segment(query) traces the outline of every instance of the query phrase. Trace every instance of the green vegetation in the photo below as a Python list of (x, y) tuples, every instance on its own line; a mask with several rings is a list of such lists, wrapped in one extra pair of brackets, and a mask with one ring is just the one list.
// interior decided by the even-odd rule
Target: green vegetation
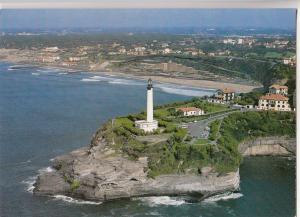
[(219, 129), (221, 122), (221, 120), (217, 120), (213, 121), (210, 125), (210, 129), (209, 140), (213, 140), (212, 141), (216, 140), (218, 135)]
[(291, 137), (295, 137), (295, 127), (296, 121), (294, 113), (284, 112), (254, 112), (238, 113), (238, 112), (230, 115), (226, 118), (223, 121), (220, 128), (220, 137), (217, 142), (219, 151), (215, 153), (214, 161), (215, 161), (217, 170), (222, 171), (230, 171), (235, 168), (239, 166), (241, 160), (241, 156), (238, 152), (238, 144), (243, 141), (247, 139), (254, 138), (261, 136), (282, 136), (286, 135)]
[(74, 179), (71, 183), (71, 191), (74, 191), (80, 187), (80, 182), (78, 180)]
[(245, 93), (241, 93), (238, 98), (235, 98), (234, 103), (236, 103), (240, 105), (257, 105), (260, 97), (261, 96), (263, 95), (263, 92), (262, 92), (252, 91), (254, 92)]
[[(137, 136), (141, 137), (148, 134), (134, 127), (134, 120), (145, 119), (145, 113), (141, 113), (118, 118), (113, 121), (107, 122), (102, 129), (102, 134), (112, 146), (117, 151), (124, 154), (133, 160), (142, 157), (148, 157), (149, 177), (154, 177), (161, 174), (180, 173), (188, 173), (199, 174), (202, 167), (207, 166), (211, 166), (217, 171), (223, 173), (236, 170), (240, 164), (242, 158), (238, 150), (238, 144), (245, 140), (261, 136), (285, 135), (295, 137), (295, 114), (287, 112), (234, 112), (222, 120), (216, 120), (210, 124), (210, 130), (209, 139), (199, 139), (193, 140), (186, 129), (180, 128), (180, 124), (185, 120), (181, 115), (177, 113), (175, 108), (183, 106), (205, 106), (212, 111), (230, 111), (226, 106), (213, 108), (213, 105), (198, 99), (193, 99), (188, 101), (160, 106), (157, 106), (154, 112), (156, 118), (159, 122), (159, 129), (150, 134), (152, 138), (159, 137), (167, 138), (156, 142), (150, 142), (146, 140), (138, 140)], [(207, 117), (215, 113), (205, 115)], [(184, 117), (192, 119), (193, 121), (193, 117)]]

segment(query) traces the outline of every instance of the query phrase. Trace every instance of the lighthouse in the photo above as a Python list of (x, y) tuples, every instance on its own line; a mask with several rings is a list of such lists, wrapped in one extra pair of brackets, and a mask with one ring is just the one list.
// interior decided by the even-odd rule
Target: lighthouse
[(148, 80), (147, 91), (147, 122), (152, 122), (153, 120), (153, 86), (151, 78)]
[(135, 121), (135, 126), (140, 129), (144, 130), (146, 132), (152, 132), (156, 129), (158, 128), (158, 121), (154, 120), (153, 117), (153, 83), (151, 79), (152, 78), (148, 79), (147, 90), (147, 119), (145, 120), (141, 120)]

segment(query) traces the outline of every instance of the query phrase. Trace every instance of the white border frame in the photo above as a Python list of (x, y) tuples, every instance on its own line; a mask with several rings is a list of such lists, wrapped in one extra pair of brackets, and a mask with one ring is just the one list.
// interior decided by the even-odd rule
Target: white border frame
[[(149, 0), (145, 1), (141, 0), (101, 0), (97, 2), (87, 2), (81, 3), (63, 2), (55, 3), (50, 1), (46, 2), (24, 2), (20, 3), (14, 2), (0, 2), (0, 10), (3, 9), (90, 9), (103, 8), (107, 9), (111, 8), (126, 9), (144, 8), (145, 9), (164, 8), (168, 9), (175, 8), (180, 8), (184, 9), (193, 8), (218, 8), (222, 9), (229, 8), (237, 8), (241, 9), (262, 8), (286, 8), (297, 9), (296, 16), (296, 54), (297, 58), (296, 73), (296, 88), (297, 92), (296, 109), (300, 108), (300, 92), (299, 88), (300, 76), (300, 19), (299, 14), (300, 4), (300, 0), (209, 0), (167, 0)], [(300, 192), (298, 189), (300, 182), (298, 177), (300, 173), (300, 161), (297, 159), (300, 155), (300, 149), (297, 147), (296, 157), (297, 155), (296, 166), (296, 176), (297, 182), (296, 189), (296, 213), (300, 213), (298, 211), (300, 207), (300, 202), (297, 198), (300, 198)], [(297, 124), (296, 128), (300, 130), (300, 121), (297, 114)], [(300, 133), (297, 129), (297, 144), (300, 140)]]
[(297, 8), (298, 4), (299, 4), (297, 0), (143, 0), (101, 0), (90, 2), (73, 2), (70, 0), (58, 2), (45, 1), (41, 0), (43, 2), (8, 2), (8, 0), (4, 0), (7, 2), (0, 2), (0, 8), (7, 9), (41, 9), (45, 8), (50, 9), (82, 9), (109, 8), (126, 8), (130, 9), (135, 8), (173, 8)]

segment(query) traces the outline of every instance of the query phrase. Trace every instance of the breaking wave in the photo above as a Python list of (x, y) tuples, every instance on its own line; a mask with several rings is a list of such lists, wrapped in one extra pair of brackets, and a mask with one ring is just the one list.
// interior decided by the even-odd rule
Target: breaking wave
[(157, 87), (164, 92), (174, 94), (188, 96), (201, 97), (199, 96), (212, 95), (214, 91), (215, 90), (209, 89), (193, 89), (185, 87), (178, 87), (174, 85), (175, 86), (162, 85), (158, 85)]
[[(173, 94), (182, 95), (186, 96), (199, 97), (207, 95), (211, 95), (213, 94), (215, 90), (214, 89), (210, 89), (192, 88), (186, 86), (167, 84), (158, 84), (154, 86), (164, 92)], [(86, 78), (82, 78), (81, 81), (86, 82), (98, 82), (102, 81), (106, 82), (110, 84), (123, 85), (130, 85), (141, 86), (145, 85), (145, 81), (140, 81), (128, 79), (116, 78), (112, 76), (93, 76)]]
[(120, 79), (113, 79), (107, 83), (113, 84), (128, 85), (139, 85), (137, 86), (141, 85), (145, 85), (144, 83), (135, 81), (134, 80)]
[(103, 203), (101, 202), (87, 201), (83, 200), (75, 199), (71, 197), (62, 195), (54, 195), (53, 198), (54, 196), (54, 200), (61, 200), (69, 203), (82, 204), (97, 205), (99, 205)]
[(203, 201), (203, 202), (210, 203), (220, 201), (224, 201), (233, 199), (237, 199), (243, 196), (243, 194), (239, 193), (235, 193), (230, 192), (226, 193), (217, 195), (207, 198), (204, 200)]
[(86, 82), (98, 82), (101, 80), (87, 78), (83, 78), (82, 80), (81, 78), (81, 81)]
[(26, 187), (26, 191), (32, 193), (33, 193), (34, 187), (35, 189), (34, 184), (37, 178), (37, 176), (33, 176), (26, 179), (27, 180), (22, 181), (23, 185), (24, 183)]
[[(35, 187), (34, 188), (34, 183), (35, 183), (38, 176), (32, 176), (28, 178), (27, 179), (22, 181), (23, 184), (25, 184), (26, 188), (25, 188), (27, 192), (33, 193), (33, 191)], [(43, 168), (39, 170), (38, 169), (39, 174), (45, 173), (49, 173), (54, 171), (55, 170), (51, 167), (45, 167), (47, 168)]]
[(136, 198), (133, 200), (139, 200), (143, 202), (152, 207), (155, 206), (163, 205), (170, 206), (179, 206), (187, 203), (187, 202), (183, 200), (178, 198), (174, 198), (167, 196), (159, 196), (157, 197), (146, 197)]
[(40, 174), (45, 173), (49, 173), (54, 171), (55, 170), (51, 167), (45, 167), (47, 168), (43, 168), (38, 170)]

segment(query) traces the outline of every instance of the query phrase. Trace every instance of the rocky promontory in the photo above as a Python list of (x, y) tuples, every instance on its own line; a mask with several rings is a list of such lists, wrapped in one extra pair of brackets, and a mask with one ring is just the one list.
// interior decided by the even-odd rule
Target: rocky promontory
[(42, 174), (38, 178), (35, 184), (34, 193), (40, 195), (55, 195), (59, 194), (66, 195), (87, 200), (102, 201), (124, 198), (151, 196), (172, 196), (185, 195), (194, 196), (199, 199), (212, 195), (229, 191), (234, 191), (238, 189), (240, 180), (238, 171), (225, 174), (219, 174), (215, 172), (210, 167), (206, 167), (201, 170), (201, 175), (186, 174), (182, 175), (175, 174), (165, 175), (161, 175), (154, 178), (147, 177), (147, 158), (140, 158), (136, 160), (132, 160), (110, 148), (103, 139), (96, 144), (89, 147), (79, 149), (65, 155), (57, 157), (53, 162), (54, 171)]
[[(148, 161), (147, 157), (141, 157), (134, 160), (111, 148), (99, 130), (92, 140), (90, 146), (79, 149), (72, 152), (55, 158), (52, 166), (54, 170), (46, 173), (40, 174), (37, 179), (35, 185), (34, 193), (38, 195), (65, 195), (78, 198), (95, 201), (105, 201), (123, 198), (154, 196), (191, 196), (198, 199), (202, 199), (216, 194), (238, 190), (240, 181), (239, 171), (231, 172), (223, 174), (216, 172), (212, 167), (203, 167), (198, 174), (176, 174), (160, 175), (154, 178), (148, 177)], [(296, 145), (296, 141), (294, 138), (282, 137), (260, 137), (251, 140), (247, 140), (239, 145), (239, 152), (244, 156), (269, 155), (295, 155)]]

